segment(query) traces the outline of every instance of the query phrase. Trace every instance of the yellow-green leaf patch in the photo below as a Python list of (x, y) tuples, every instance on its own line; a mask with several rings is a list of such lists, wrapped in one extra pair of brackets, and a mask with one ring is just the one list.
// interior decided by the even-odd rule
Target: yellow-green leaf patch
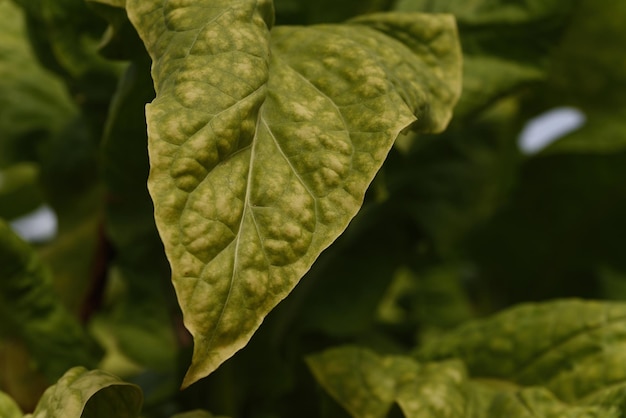
[(362, 204), (364, 193), (400, 132), (412, 125), (423, 131), (440, 131), (445, 127), (460, 93), (460, 52), (453, 18), (447, 15), (376, 14), (346, 24), (274, 28), (271, 1), (227, 1), (169, 2), (128, 0), (127, 11), (153, 59), (152, 73), (158, 97), (146, 107), (151, 168), (149, 187), (155, 206), (156, 221), (172, 268), (173, 280), (185, 320), (195, 342), (193, 360), (183, 385), (188, 385), (210, 373), (246, 344), (269, 311), (286, 297), (322, 251), (341, 234)]

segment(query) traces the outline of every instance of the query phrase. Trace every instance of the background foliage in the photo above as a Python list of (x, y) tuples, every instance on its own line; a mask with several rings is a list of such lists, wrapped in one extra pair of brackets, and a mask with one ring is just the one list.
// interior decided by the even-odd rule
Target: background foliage
[[(108, 404), (136, 417), (143, 391), (143, 417), (208, 417), (201, 409), (232, 417), (451, 416), (625, 416), (626, 410), (623, 303), (626, 293), (626, 262), (621, 245), (626, 229), (622, 215), (626, 210), (626, 58), (625, 3), (611, 0), (428, 1), (424, 0), (316, 2), (275, 0), (277, 24), (307, 24), (342, 21), (363, 13), (389, 10), (452, 13), (456, 17), (464, 54), (463, 92), (447, 131), (438, 135), (411, 135), (399, 138), (365, 197), (365, 204), (343, 235), (320, 256), (290, 296), (270, 313), (247, 346), (213, 374), (182, 392), (178, 388), (191, 359), (191, 339), (184, 329), (146, 185), (149, 168), (144, 104), (154, 99), (149, 57), (125, 14), (123, 1), (43, 0), (39, 2), (0, 0), (0, 216), (9, 222), (45, 203), (58, 215), (58, 232), (54, 240), (25, 244), (3, 221), (0, 225), (0, 416), (17, 417), (56, 398), (78, 393), (80, 410), (59, 411), (62, 416), (83, 416)], [(535, 154), (522, 153), (518, 145), (519, 132), (530, 118), (559, 106), (574, 106), (586, 114), (586, 124)], [(434, 390), (448, 409), (430, 401)], [(77, 364), (102, 371), (71, 369)]]

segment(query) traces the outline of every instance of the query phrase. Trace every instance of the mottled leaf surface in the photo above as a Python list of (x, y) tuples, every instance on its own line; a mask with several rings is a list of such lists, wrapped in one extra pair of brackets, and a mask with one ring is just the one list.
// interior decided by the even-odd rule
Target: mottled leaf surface
[(95, 418), (104, 417), (137, 418), (141, 409), (142, 397), (141, 389), (137, 386), (123, 381), (116, 377), (103, 371), (95, 370), (90, 371), (81, 367), (76, 367), (67, 371), (56, 384), (47, 389), (33, 413), (32, 418)]
[(569, 405), (562, 402), (547, 389), (540, 387), (531, 387), (513, 392), (502, 392), (493, 398), (488, 410), (486, 416), (491, 417), (518, 417), (531, 418), (535, 417), (556, 418), (617, 418), (622, 416), (617, 408), (609, 406), (605, 408), (598, 405), (591, 406)]
[(157, 97), (147, 108), (151, 172), (148, 185), (155, 204), (156, 221), (173, 270), (173, 280), (184, 315), (195, 342), (193, 362), (185, 380), (185, 387), (211, 372), (247, 342), (265, 315), (290, 292), (318, 256), (345, 228), (360, 206), (366, 189), (400, 131), (411, 125), (428, 132), (444, 129), (460, 91), (460, 55), (454, 23), (450, 17), (409, 14), (372, 15), (345, 25), (324, 25), (305, 28), (279, 27), (270, 32), (274, 17), (270, 1), (239, 1), (187, 2), (127, 1), (128, 15), (144, 41), (153, 60), (152, 71)]
[(460, 358), (465, 362), (472, 377), (494, 377), (506, 379), (524, 385), (544, 385), (561, 399), (568, 401), (576, 401), (614, 384), (622, 382), (626, 376), (626, 304), (618, 303), (572, 300), (561, 300), (547, 303), (519, 305), (487, 319), (474, 321), (463, 326), (441, 338), (430, 340), (418, 352), (418, 358), (426, 360), (439, 360), (447, 358)]
[(420, 364), (408, 357), (394, 356), (381, 357), (369, 349), (348, 346), (328, 350), (307, 358), (307, 364), (320, 384), (354, 417), (370, 418), (385, 417), (395, 401), (407, 417), (464, 417), (466, 408), (465, 370), (461, 362), (453, 361), (438, 363)]

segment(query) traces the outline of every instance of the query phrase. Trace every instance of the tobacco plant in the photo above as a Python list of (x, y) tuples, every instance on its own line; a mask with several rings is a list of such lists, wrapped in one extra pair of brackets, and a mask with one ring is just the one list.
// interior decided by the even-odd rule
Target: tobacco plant
[[(625, 263), (621, 243), (624, 232), (626, 146), (624, 54), (626, 6), (607, 0), (493, 1), (359, 0), (306, 2), (297, 0), (0, 0), (0, 417), (71, 417), (310, 417), (621, 417), (626, 415)], [(536, 153), (521, 150), (517, 139), (530, 118), (554, 107), (572, 106), (585, 116), (584, 125)], [(43, 206), (57, 215), (54, 237), (30, 236), (20, 228), (23, 216)]]

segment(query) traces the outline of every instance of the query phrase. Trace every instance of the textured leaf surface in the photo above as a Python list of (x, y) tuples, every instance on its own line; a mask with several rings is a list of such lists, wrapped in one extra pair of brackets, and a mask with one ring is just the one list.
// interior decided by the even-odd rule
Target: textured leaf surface
[(270, 35), (273, 17), (270, 1), (240, 1), (186, 2), (128, 1), (128, 14), (151, 54), (157, 98), (147, 108), (151, 172), (148, 185), (155, 204), (155, 216), (172, 268), (174, 285), (195, 345), (192, 365), (183, 384), (187, 385), (207, 375), (246, 343), (265, 315), (288, 294), (319, 254), (344, 230), (360, 206), (366, 189), (399, 132), (412, 124), (425, 131), (444, 129), (460, 90), (460, 55), (453, 21), (449, 16), (397, 15), (375, 15), (344, 25), (275, 28)]
[(56, 295), (47, 270), (41, 262), (34, 249), (24, 242), (12, 232), (7, 224), (0, 219), (0, 333), (18, 337), (24, 341), (38, 366), (50, 380), (56, 380), (70, 367), (78, 365), (96, 366), (98, 357), (91, 341), (79, 324), (67, 311)]
[(561, 399), (575, 401), (613, 384), (622, 382), (626, 376), (626, 304), (573, 300), (562, 300), (548, 303), (521, 305), (487, 319), (469, 323), (441, 338), (430, 340), (418, 353), (418, 357), (425, 360), (438, 360), (448, 358), (460, 358), (465, 362), (472, 377), (497, 377), (525, 385), (544, 385)]
[(307, 363), (318, 381), (331, 395), (355, 417), (370, 418), (385, 417), (395, 401), (408, 418), (416, 417), (465, 417), (466, 404), (465, 369), (460, 362), (453, 361), (438, 363), (420, 364), (407, 357), (394, 356), (382, 357), (367, 349), (355, 347), (340, 347), (307, 358)]
[(405, 417), (452, 417), (493, 418), (504, 417), (519, 418), (544, 417), (548, 418), (619, 417), (624, 405), (624, 386), (608, 387), (579, 403), (569, 404), (560, 400), (549, 390), (543, 387), (519, 387), (504, 380), (471, 380), (467, 378), (464, 365), (459, 360), (419, 363), (407, 357), (393, 356), (379, 356), (367, 349), (355, 347), (341, 347), (308, 357), (307, 362), (318, 382), (355, 418), (386, 417), (393, 403), (397, 403)]
[(502, 392), (494, 397), (487, 413), (489, 417), (526, 417), (531, 418), (535, 417), (556, 418), (617, 418), (621, 416), (617, 408), (609, 406), (605, 408), (601, 406), (586, 406), (568, 405), (558, 400), (551, 392), (544, 388), (538, 387), (533, 387), (514, 392)]
[(96, 370), (89, 371), (81, 367), (75, 367), (66, 372), (58, 382), (46, 390), (33, 414), (33, 418), (94, 418), (105, 417), (138, 418), (142, 402), (142, 395), (141, 390), (138, 386), (124, 382), (112, 375), (102, 371)]

